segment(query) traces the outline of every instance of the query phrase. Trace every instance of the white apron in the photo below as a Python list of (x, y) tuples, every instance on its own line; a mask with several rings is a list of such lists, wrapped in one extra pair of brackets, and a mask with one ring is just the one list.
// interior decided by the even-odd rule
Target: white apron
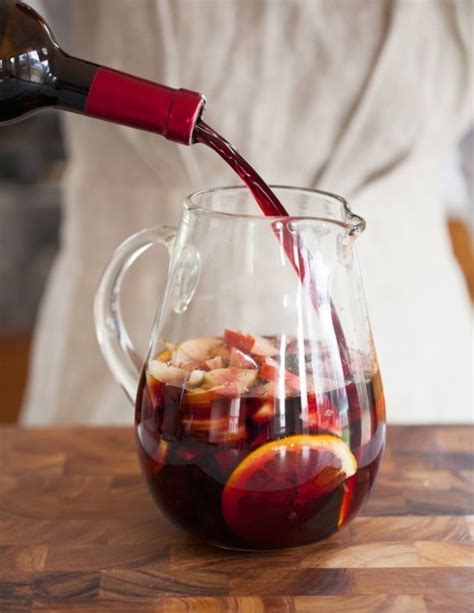
[[(269, 182), (318, 188), (347, 196), (354, 211), (366, 218), (368, 228), (357, 244), (372, 324), (386, 393), (390, 422), (466, 422), (470, 417), (471, 339), (468, 295), (450, 247), (440, 195), (440, 164), (469, 123), (472, 91), (471, 2), (460, 0), (434, 2), (419, 0), (248, 1), (222, 0), (80, 0), (74, 4), (73, 25), (76, 34), (69, 51), (76, 55), (173, 86), (182, 86), (203, 92), (208, 100), (206, 119), (238, 147)], [(216, 155), (200, 146), (180, 147), (157, 136), (76, 116), (66, 117), (70, 162), (65, 183), (62, 241), (39, 316), (28, 391), (22, 418), (24, 424), (132, 423), (134, 411), (108, 371), (95, 341), (92, 306), (98, 279), (114, 248), (132, 232), (157, 223), (177, 223), (182, 198), (193, 190), (238, 182)], [(134, 272), (128, 285), (126, 317), (133, 336), (144, 353), (167, 256), (157, 248)]]

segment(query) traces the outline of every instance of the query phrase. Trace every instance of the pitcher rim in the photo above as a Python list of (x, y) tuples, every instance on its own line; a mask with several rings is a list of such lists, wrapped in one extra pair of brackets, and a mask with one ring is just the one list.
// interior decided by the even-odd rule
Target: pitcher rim
[(279, 184), (270, 184), (269, 188), (297, 192), (301, 192), (323, 196), (327, 197), (342, 207), (344, 215), (344, 219), (340, 220), (331, 219), (324, 217), (307, 215), (269, 216), (254, 214), (226, 212), (224, 211), (217, 211), (203, 204), (196, 202), (197, 198), (218, 192), (241, 191), (246, 191), (249, 189), (244, 185), (229, 185), (194, 191), (185, 198), (183, 205), (185, 209), (190, 212), (198, 212), (213, 216), (231, 218), (240, 218), (258, 220), (277, 220), (290, 219), (324, 221), (348, 228), (351, 235), (360, 234), (365, 230), (366, 224), (365, 220), (351, 210), (346, 199), (339, 195), (331, 192), (311, 188), (294, 186)]

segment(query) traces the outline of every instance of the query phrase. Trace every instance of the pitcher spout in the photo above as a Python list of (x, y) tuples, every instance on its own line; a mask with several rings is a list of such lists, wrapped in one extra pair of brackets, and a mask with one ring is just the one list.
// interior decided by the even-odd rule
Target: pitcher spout
[(343, 203), (344, 209), (345, 222), (347, 226), (347, 232), (348, 236), (355, 238), (364, 232), (366, 227), (366, 223), (364, 219), (358, 215), (352, 212), (347, 202), (345, 199)]

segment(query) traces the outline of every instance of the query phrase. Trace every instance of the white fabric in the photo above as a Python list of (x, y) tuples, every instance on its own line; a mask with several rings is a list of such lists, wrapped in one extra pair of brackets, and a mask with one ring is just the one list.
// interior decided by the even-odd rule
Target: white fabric
[[(366, 218), (369, 229), (357, 243), (386, 394), (389, 419), (393, 422), (467, 421), (471, 415), (471, 335), (468, 297), (449, 242), (440, 195), (440, 165), (472, 118), (472, 3), (468, 0), (392, 0), (227, 1), (211, 0), (81, 0), (75, 3), (73, 54), (168, 84), (202, 91), (208, 98), (206, 119), (235, 144), (269, 182), (316, 187), (348, 196), (354, 210)], [(157, 223), (176, 223), (184, 195), (197, 189), (237, 182), (218, 157), (199, 146), (181, 147), (149, 134), (72, 115), (67, 118), (71, 162), (65, 185), (65, 214), (61, 247), (41, 311), (32, 364), (32, 372), (23, 423), (132, 422), (133, 411), (106, 368), (94, 339), (92, 298), (101, 272), (117, 244), (136, 230)], [(152, 316), (158, 302), (158, 269), (150, 275), (136, 273), (129, 287), (129, 319), (131, 331), (145, 347)]]

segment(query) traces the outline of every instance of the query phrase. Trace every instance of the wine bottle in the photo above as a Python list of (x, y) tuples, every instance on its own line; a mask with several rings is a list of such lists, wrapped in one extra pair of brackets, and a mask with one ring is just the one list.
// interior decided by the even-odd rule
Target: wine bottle
[(184, 89), (176, 89), (146, 80), (68, 55), (59, 46), (45, 20), (27, 4), (18, 0), (0, 0), (0, 124), (17, 121), (39, 110), (52, 107), (157, 133), (168, 139), (184, 144), (192, 144), (194, 128), (203, 111), (205, 99), (200, 93)]

